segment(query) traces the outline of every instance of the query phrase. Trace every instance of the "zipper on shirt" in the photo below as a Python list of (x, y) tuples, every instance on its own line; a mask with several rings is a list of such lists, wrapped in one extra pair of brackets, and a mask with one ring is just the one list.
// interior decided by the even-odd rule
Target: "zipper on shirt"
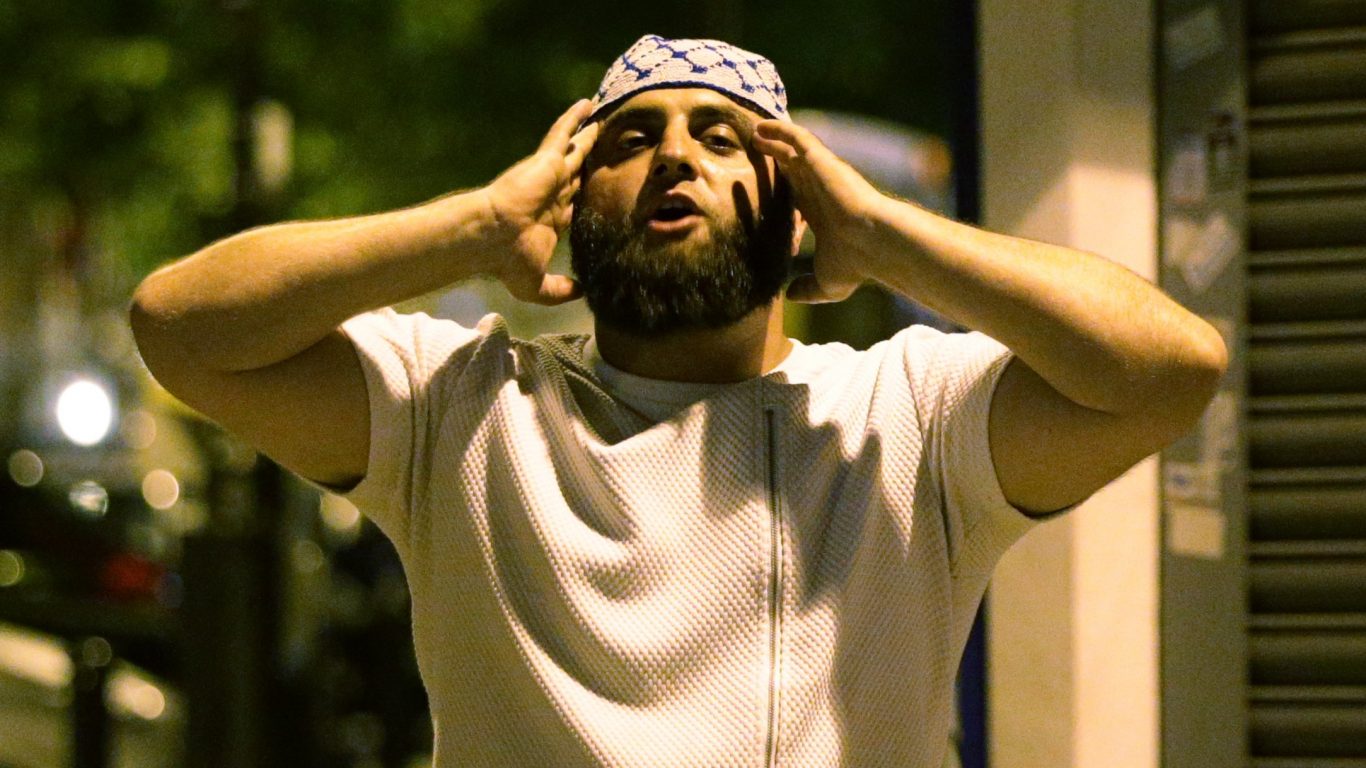
[(775, 408), (767, 406), (764, 410), (766, 446), (766, 464), (767, 496), (770, 530), (770, 570), (769, 585), (770, 626), (768, 715), (765, 765), (769, 768), (777, 766), (781, 681), (781, 646), (783, 587), (783, 568), (782, 501), (778, 483), (778, 464), (777, 413)]

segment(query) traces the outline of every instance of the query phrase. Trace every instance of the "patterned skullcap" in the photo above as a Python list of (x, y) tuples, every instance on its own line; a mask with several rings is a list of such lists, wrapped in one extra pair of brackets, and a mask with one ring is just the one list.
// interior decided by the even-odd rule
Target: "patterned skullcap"
[(721, 41), (705, 39), (668, 39), (654, 35), (646, 35), (636, 42), (610, 66), (593, 100), (594, 108), (588, 122), (601, 117), (630, 97), (643, 91), (660, 88), (701, 87), (717, 91), (753, 110), (769, 117), (790, 121), (785, 89), (775, 67), (768, 59)]

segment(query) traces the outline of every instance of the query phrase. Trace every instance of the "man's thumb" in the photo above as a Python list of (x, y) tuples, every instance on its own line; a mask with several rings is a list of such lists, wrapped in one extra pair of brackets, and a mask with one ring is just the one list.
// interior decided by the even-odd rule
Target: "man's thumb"
[(786, 296), (789, 300), (800, 303), (821, 303), (828, 302), (833, 299), (826, 295), (822, 288), (820, 283), (814, 274), (805, 274), (797, 277), (790, 283), (786, 291)]
[(582, 294), (581, 286), (569, 276), (554, 274), (547, 274), (543, 276), (537, 297), (537, 303), (548, 305), (558, 305), (579, 298)]

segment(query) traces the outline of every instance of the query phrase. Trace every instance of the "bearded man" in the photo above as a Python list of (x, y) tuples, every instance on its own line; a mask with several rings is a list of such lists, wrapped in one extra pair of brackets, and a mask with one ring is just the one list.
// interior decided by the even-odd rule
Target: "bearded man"
[[(538, 150), (485, 187), (401, 211), (359, 218), (263, 227), (219, 242), (150, 276), (135, 294), (131, 318), (146, 365), (169, 390), (303, 477), (350, 497), (393, 540), (410, 581), (417, 655), (435, 722), (437, 766), (938, 766), (944, 753), (957, 660), (994, 563), (1038, 518), (1068, 508), (1187, 430), (1203, 410), (1227, 364), (1219, 334), (1136, 276), (1096, 256), (974, 229), (883, 195), (788, 116), (785, 91), (770, 61), (722, 42), (647, 37), (614, 62), (594, 99), (577, 103), (556, 121)], [(782, 298), (835, 301), (872, 279), (976, 331), (949, 335), (913, 326), (866, 351), (796, 342), (782, 334)], [(593, 335), (515, 339), (495, 314), (474, 328), (381, 308), (479, 274), (495, 275), (516, 298), (553, 305), (585, 296), (596, 320)], [(788, 281), (790, 260), (807, 226), (816, 240), (813, 272)], [(568, 228), (576, 280), (546, 272), (554, 246)]]

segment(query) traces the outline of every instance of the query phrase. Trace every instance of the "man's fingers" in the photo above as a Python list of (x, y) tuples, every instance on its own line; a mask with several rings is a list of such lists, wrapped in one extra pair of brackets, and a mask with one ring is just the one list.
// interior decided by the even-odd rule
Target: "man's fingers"
[(856, 282), (837, 281), (832, 283), (820, 281), (815, 274), (803, 274), (792, 280), (787, 289), (785, 295), (791, 301), (802, 303), (827, 303), (843, 301), (849, 297), (860, 285)]
[(540, 145), (540, 149), (557, 153), (562, 153), (578, 127), (592, 112), (592, 102), (586, 99), (581, 99), (572, 106), (557, 119), (548, 132)]
[(579, 298), (581, 294), (581, 289), (578, 283), (568, 276), (555, 274), (545, 274), (542, 280), (535, 302), (547, 305), (558, 305)]
[(570, 205), (578, 193), (580, 187), (580, 183), (577, 176), (574, 176), (569, 183), (562, 186), (557, 194), (555, 202), (557, 207), (565, 207)]
[(809, 130), (790, 122), (770, 119), (758, 122), (755, 129), (755, 137), (766, 142), (780, 142), (789, 146), (794, 150), (796, 156), (804, 155), (823, 146), (819, 140)]
[(577, 176), (586, 158), (596, 141), (599, 129), (599, 123), (595, 122), (578, 131), (568, 142), (565, 158), (566, 170), (572, 178)]
[(808, 274), (796, 277), (789, 285), (786, 291), (786, 296), (789, 300), (800, 303), (825, 303), (835, 300), (824, 292), (815, 275)]
[(553, 225), (558, 236), (562, 235), (572, 223), (573, 213), (573, 205), (569, 201), (556, 208), (554, 212)]
[(800, 156), (796, 147), (781, 139), (766, 137), (756, 133), (752, 140), (752, 146), (764, 154), (773, 158), (778, 162), (780, 167), (785, 168)]

